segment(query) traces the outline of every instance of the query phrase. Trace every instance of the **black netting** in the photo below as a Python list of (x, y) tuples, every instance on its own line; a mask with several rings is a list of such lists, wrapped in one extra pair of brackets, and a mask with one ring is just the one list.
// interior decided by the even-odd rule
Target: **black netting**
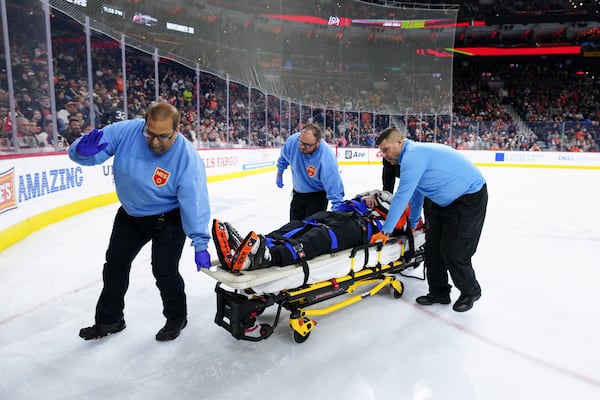
[(327, 109), (366, 110), (378, 113), (449, 113), (451, 109), (452, 77), (452, 53), (445, 50), (453, 46), (457, 7), (391, 7), (354, 1), (305, 0), (173, 1), (116, 0), (112, 1), (69, 0), (52, 0), (50, 4), (82, 23), (88, 15), (90, 27), (118, 40), (124, 34), (128, 45), (152, 55), (157, 48), (161, 56), (173, 59), (192, 68), (198, 63), (203, 70), (258, 89), (262, 92), (291, 99), (297, 103), (320, 105)]

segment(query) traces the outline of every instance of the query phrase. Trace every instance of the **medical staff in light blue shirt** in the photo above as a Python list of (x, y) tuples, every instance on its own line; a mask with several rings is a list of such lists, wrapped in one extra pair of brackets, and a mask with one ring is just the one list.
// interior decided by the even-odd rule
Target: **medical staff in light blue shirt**
[(279, 188), (283, 188), (283, 173), (290, 165), (292, 171), (293, 195), (290, 207), (290, 220), (303, 220), (307, 217), (317, 212), (326, 210), (329, 201), (333, 210), (342, 204), (344, 199), (344, 186), (339, 172), (336, 155), (329, 145), (322, 142), (322, 130), (318, 125), (310, 123), (303, 126), (300, 132), (289, 137), (282, 148), (277, 164), (277, 172), (276, 183)]
[(486, 181), (478, 168), (458, 151), (448, 146), (434, 143), (420, 143), (407, 139), (403, 133), (394, 128), (388, 128), (382, 132), (376, 142), (383, 156), (393, 164), (400, 164), (400, 178), (398, 188), (394, 195), (386, 221), (381, 232), (374, 236), (373, 241), (386, 240), (409, 203), (410, 209), (409, 225), (415, 230), (421, 222), (421, 213), (425, 207), (426, 227), (425, 262), (430, 293), (415, 300), (421, 305), (442, 304), (450, 304), (450, 286), (448, 282), (448, 273), (461, 294), (453, 306), (454, 311), (463, 312), (469, 310), (481, 295), (481, 289), (472, 266), (471, 259), (476, 250), (484, 223), (488, 199)]
[(97, 339), (124, 329), (124, 297), (128, 287), (131, 263), (143, 246), (152, 241), (151, 264), (156, 283), (161, 295), (166, 325), (156, 333), (156, 340), (162, 341), (175, 339), (187, 323), (187, 309), (183, 278), (178, 271), (179, 263), (186, 237), (190, 237), (194, 249), (197, 268), (210, 268), (210, 256), (208, 252), (210, 208), (204, 163), (193, 146), (179, 131), (180, 114), (176, 108), (167, 103), (157, 102), (148, 107), (145, 119), (128, 120), (112, 124), (83, 136), (69, 146), (69, 155), (72, 160), (82, 165), (98, 165), (113, 157), (112, 167), (117, 195), (121, 205), (116, 215), (104, 265), (103, 276), (104, 285), (97, 304), (94, 325), (80, 330), (80, 337), (86, 340)]

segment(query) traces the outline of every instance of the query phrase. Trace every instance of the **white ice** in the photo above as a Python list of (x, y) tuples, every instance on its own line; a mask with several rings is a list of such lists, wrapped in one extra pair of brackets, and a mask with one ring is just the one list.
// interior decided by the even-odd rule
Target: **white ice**
[[(596, 188), (600, 171), (540, 169), (482, 168), (488, 182), (489, 204), (485, 228), (473, 263), (484, 294), (471, 311), (457, 314), (448, 306), (419, 307), (413, 300), (428, 290), (423, 280), (402, 278), (406, 290), (399, 301), (386, 291), (331, 314), (315, 318), (318, 324), (304, 344), (294, 343), (288, 325), (289, 313), (284, 310), (274, 334), (262, 342), (239, 341), (214, 323), (216, 307), (215, 280), (195, 269), (192, 247), (186, 246), (180, 267), (187, 285), (189, 324), (174, 342), (157, 342), (153, 336), (164, 323), (159, 294), (150, 271), (148, 247), (144, 248), (134, 263), (125, 307), (126, 330), (100, 340), (84, 341), (78, 337), (79, 328), (93, 324), (95, 302), (101, 289), (101, 270), (116, 205), (107, 206), (49, 226), (0, 253), (0, 399), (14, 400), (67, 399), (330, 399), (579, 399), (600, 399), (600, 335), (598, 281), (599, 277), (600, 217)], [(267, 233), (287, 220), (291, 183), (288, 171), (283, 189), (276, 188), (273, 173), (209, 184), (213, 217), (232, 222), (243, 235), (250, 229)], [(347, 196), (381, 186), (380, 166), (342, 166)], [(275, 306), (266, 311), (265, 318), (275, 315)], [(422, 277), (422, 268), (409, 272)]]

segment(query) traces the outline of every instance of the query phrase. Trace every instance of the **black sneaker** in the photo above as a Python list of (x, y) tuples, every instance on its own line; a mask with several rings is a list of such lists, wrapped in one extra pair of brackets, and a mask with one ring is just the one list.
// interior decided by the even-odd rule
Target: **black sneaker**
[(79, 336), (85, 340), (99, 339), (108, 335), (119, 332), (126, 328), (125, 320), (122, 320), (118, 322), (113, 324), (95, 324), (90, 327), (82, 328), (79, 333)]
[(156, 335), (156, 341), (168, 341), (173, 340), (179, 336), (182, 329), (184, 329), (187, 324), (187, 318), (182, 320), (167, 320), (163, 328), (160, 329)]
[(473, 306), (474, 302), (480, 299), (481, 295), (481, 294), (470, 296), (463, 295), (461, 294), (453, 306), (453, 310), (457, 312), (464, 312), (470, 310)]
[(428, 293), (427, 295), (421, 296), (416, 298), (416, 302), (421, 305), (432, 305), (437, 303), (442, 304), (449, 304), (450, 302), (450, 296), (448, 295), (439, 295)]

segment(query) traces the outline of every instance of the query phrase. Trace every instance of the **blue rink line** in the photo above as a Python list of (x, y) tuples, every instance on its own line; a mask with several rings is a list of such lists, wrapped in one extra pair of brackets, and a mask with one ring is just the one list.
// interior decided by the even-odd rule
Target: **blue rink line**
[(217, 215), (226, 214), (226, 211), (234, 209), (239, 207), (241, 200), (238, 198), (228, 198), (216, 196), (211, 196), (210, 201), (211, 211), (211, 215)]
[(242, 170), (254, 170), (254, 169), (270, 167), (275, 165), (275, 161), (266, 161), (262, 162), (252, 163), (243, 164), (242, 166)]

